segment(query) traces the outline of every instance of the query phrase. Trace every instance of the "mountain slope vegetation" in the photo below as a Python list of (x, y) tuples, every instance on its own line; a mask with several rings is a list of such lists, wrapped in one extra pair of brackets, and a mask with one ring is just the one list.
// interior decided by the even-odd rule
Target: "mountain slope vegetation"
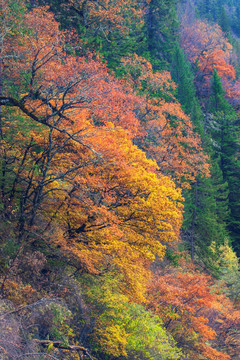
[[(237, 25), (238, 5), (233, 1), (225, 2), (158, 0), (143, 1), (39, 0), (0, 0), (0, 244), (0, 359), (117, 360), (219, 360), (238, 359), (240, 351), (240, 288), (239, 283), (240, 225), (239, 96), (239, 45)], [(229, 23), (229, 14), (235, 15)]]

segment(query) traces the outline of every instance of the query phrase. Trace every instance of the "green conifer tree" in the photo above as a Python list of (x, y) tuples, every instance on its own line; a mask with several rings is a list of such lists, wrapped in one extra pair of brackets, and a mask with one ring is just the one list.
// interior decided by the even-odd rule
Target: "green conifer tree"
[[(213, 163), (211, 169), (211, 177), (204, 177), (198, 178), (196, 182), (192, 186), (191, 190), (185, 190), (185, 212), (183, 230), (183, 238), (187, 247), (191, 254), (192, 261), (203, 266), (206, 269), (215, 275), (217, 275), (217, 269), (215, 265), (216, 261), (216, 258), (219, 254), (218, 250), (228, 236), (225, 222), (228, 215), (228, 190), (227, 183), (221, 182), (222, 178), (221, 171), (217, 163)], [(212, 251), (211, 245), (215, 243), (215, 251)]]
[(224, 32), (229, 33), (231, 29), (229, 16), (227, 14), (225, 10), (224, 6), (222, 6), (221, 9), (220, 13), (219, 24)]
[(176, 11), (176, 0), (151, 0), (146, 18), (146, 22), (148, 37), (148, 48), (152, 61), (153, 65), (156, 70), (168, 69), (170, 64), (172, 60), (175, 44), (177, 37), (178, 21)]
[(172, 79), (178, 84), (176, 96), (181, 104), (184, 111), (190, 116), (193, 123), (197, 131), (202, 137), (203, 133), (203, 114), (198, 100), (196, 96), (196, 92), (194, 84), (194, 75), (191, 68), (190, 64), (187, 60), (186, 56), (183, 51), (177, 42), (174, 53), (171, 69)]
[[(209, 270), (216, 275), (215, 258), (219, 254), (217, 250), (223, 245), (225, 240), (228, 236), (227, 224), (229, 221), (229, 186), (227, 180), (223, 174), (223, 170), (221, 166), (222, 156), (221, 143), (219, 137), (220, 128), (213, 112), (224, 107), (230, 110), (230, 105), (225, 99), (221, 81), (215, 70), (212, 81), (212, 95), (208, 105), (211, 112), (208, 116), (204, 116), (196, 96), (191, 69), (187, 64), (184, 54), (176, 48), (175, 66), (173, 68), (173, 76), (179, 83), (179, 89), (182, 89), (177, 95), (185, 105), (185, 109), (190, 113), (193, 123), (196, 124), (195, 114), (197, 114), (198, 124), (197, 129), (201, 134), (204, 141), (203, 145), (210, 158), (211, 177), (207, 178), (198, 178), (196, 182), (192, 186), (191, 190), (185, 190), (185, 210), (184, 229), (183, 236), (187, 241), (186, 243), (191, 253), (192, 260), (202, 264)], [(215, 249), (213, 252), (211, 244), (215, 244)]]
[(223, 181), (228, 183), (229, 196), (228, 194), (229, 208), (230, 212), (227, 223), (230, 234), (233, 244), (235, 250), (240, 254), (240, 194), (239, 190), (240, 184), (240, 172), (239, 149), (239, 133), (238, 116), (234, 110), (224, 97), (225, 93), (222, 87), (221, 80), (216, 71), (214, 71), (212, 79), (212, 86), (211, 88), (212, 94), (210, 98), (209, 109), (212, 113), (215, 124), (210, 131), (213, 145), (213, 154), (212, 159), (219, 164), (219, 166), (222, 172)]

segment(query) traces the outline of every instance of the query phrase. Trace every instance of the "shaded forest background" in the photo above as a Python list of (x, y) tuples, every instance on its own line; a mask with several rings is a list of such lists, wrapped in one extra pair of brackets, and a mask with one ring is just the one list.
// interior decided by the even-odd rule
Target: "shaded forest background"
[(217, 360), (240, 359), (240, 278), (238, 258), (240, 254), (240, 7), (237, 0), (214, 1), (204, 0), (63, 0), (0, 0), (0, 270), (0, 359), (139, 360), (170, 360), (176, 359)]

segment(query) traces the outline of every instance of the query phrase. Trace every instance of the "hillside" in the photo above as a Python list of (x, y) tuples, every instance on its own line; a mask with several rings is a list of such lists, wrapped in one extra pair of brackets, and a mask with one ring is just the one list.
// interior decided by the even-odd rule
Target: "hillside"
[(240, 279), (238, 258), (240, 254), (240, 129), (239, 122), (240, 100), (240, 50), (238, 22), (240, 8), (236, 1), (223, 1), (129, 0), (67, 0), (0, 0), (0, 244), (0, 359), (117, 360), (240, 360)]

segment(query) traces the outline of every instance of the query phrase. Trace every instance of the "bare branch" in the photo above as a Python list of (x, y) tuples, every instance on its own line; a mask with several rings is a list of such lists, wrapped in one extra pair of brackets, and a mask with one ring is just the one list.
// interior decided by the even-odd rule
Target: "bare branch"
[(64, 344), (60, 341), (43, 340), (35, 339), (34, 340), (34, 341), (44, 346), (54, 345), (52, 346), (61, 349), (72, 351), (82, 352), (83, 354), (87, 356), (92, 360), (94, 360), (91, 356), (86, 348), (81, 346), (76, 345), (72, 345)]

